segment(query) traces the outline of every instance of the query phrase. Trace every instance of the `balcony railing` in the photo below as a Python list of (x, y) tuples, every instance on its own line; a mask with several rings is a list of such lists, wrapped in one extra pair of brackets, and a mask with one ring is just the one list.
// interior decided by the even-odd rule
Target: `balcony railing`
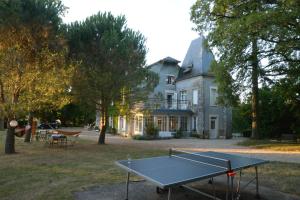
[(145, 108), (150, 109), (162, 109), (179, 110), (191, 110), (191, 102), (187, 100), (165, 100), (153, 99), (149, 99), (145, 104)]

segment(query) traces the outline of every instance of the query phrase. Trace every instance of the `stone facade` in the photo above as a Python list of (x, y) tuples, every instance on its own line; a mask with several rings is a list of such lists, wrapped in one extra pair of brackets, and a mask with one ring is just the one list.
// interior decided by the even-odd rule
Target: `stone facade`
[(147, 124), (152, 123), (159, 129), (159, 133), (161, 137), (170, 137), (180, 130), (184, 135), (196, 134), (204, 138), (231, 138), (231, 121), (232, 117), (231, 108), (221, 106), (216, 103), (217, 93), (217, 87), (214, 81), (214, 76), (210, 70), (210, 63), (214, 58), (212, 53), (204, 47), (204, 38), (200, 37), (192, 41), (183, 62), (181, 66), (179, 66), (180, 61), (170, 57), (165, 58), (148, 66), (148, 69), (159, 75), (159, 83), (149, 97), (148, 101), (144, 103), (143, 107), (132, 112), (132, 115), (125, 123), (123, 117), (118, 123), (118, 132), (127, 135), (141, 135), (145, 134)]

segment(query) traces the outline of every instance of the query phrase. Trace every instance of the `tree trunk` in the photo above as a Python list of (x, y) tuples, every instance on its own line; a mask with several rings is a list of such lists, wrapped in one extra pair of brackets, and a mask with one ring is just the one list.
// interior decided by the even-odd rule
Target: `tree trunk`
[(255, 39), (252, 43), (253, 48), (252, 51), (252, 75), (251, 79), (252, 83), (252, 97), (251, 101), (252, 105), (252, 133), (251, 137), (257, 139), (259, 138), (259, 108), (258, 101), (259, 103), (258, 97), (259, 99), (258, 81), (259, 71), (258, 54), (257, 40)]
[(10, 120), (8, 120), (7, 125), (7, 132), (5, 146), (5, 154), (11, 154), (15, 153), (15, 128), (10, 126), (9, 124)]
[(3, 131), (4, 129), (4, 120), (1, 116), (0, 118), (0, 131)]
[(28, 125), (31, 127), (29, 129), (25, 129), (26, 133), (25, 132), (25, 137), (24, 142), (28, 142), (28, 144), (31, 140), (31, 133), (33, 122), (33, 117), (32, 113), (29, 113)]
[(98, 144), (105, 144), (105, 137), (106, 131), (108, 124), (108, 112), (106, 110), (108, 109), (104, 108), (104, 110), (102, 107), (101, 118), (101, 128), (100, 135), (98, 140)]

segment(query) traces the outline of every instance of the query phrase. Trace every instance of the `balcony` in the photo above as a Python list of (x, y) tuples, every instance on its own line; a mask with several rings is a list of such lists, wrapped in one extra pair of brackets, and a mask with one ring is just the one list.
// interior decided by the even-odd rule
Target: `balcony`
[(174, 110), (190, 110), (192, 109), (191, 102), (187, 100), (176, 100), (170, 99), (166, 100), (154, 99), (148, 99), (148, 101), (144, 105), (146, 109), (155, 110), (159, 109)]

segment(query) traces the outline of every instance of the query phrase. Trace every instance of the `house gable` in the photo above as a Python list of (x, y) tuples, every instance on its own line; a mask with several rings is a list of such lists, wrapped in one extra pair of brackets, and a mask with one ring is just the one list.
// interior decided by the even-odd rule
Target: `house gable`
[(214, 59), (213, 55), (210, 50), (205, 47), (204, 42), (205, 38), (201, 35), (200, 37), (192, 41), (189, 47), (179, 72), (177, 80), (178, 81), (182, 80), (201, 75), (209, 76), (213, 76), (213, 75), (210, 71), (210, 65), (211, 63)]

